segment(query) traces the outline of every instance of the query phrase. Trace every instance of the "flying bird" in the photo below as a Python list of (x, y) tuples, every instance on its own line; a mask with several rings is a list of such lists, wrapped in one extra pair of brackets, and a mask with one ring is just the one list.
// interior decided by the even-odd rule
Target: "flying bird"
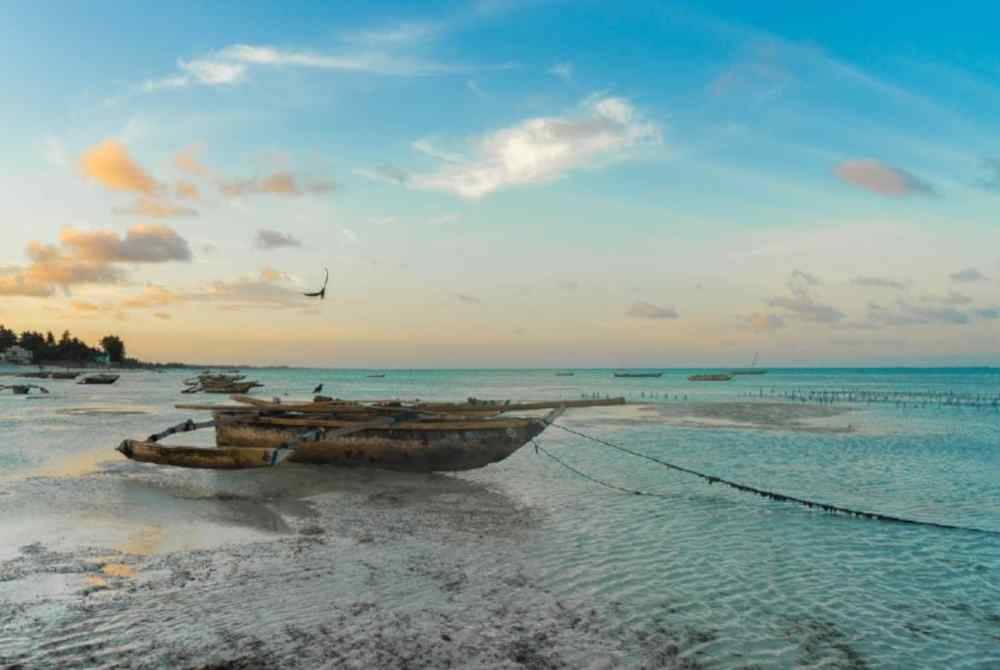
[(323, 386), (322, 382), (314, 389), (312, 393), (315, 394), (322, 392)]
[(318, 297), (322, 300), (325, 299), (325, 293), (329, 277), (329, 273), (327, 268), (324, 268), (325, 272), (325, 279), (322, 287), (319, 291), (311, 292), (307, 292), (303, 293), (304, 296), (309, 297)]

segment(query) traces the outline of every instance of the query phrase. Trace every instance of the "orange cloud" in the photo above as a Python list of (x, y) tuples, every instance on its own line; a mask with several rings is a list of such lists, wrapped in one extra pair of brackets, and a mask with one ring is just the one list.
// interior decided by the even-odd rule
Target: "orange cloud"
[(161, 286), (155, 285), (147, 285), (140, 295), (126, 299), (122, 303), (123, 307), (138, 309), (152, 307), (160, 307), (185, 301), (183, 296)]
[(194, 209), (174, 204), (157, 198), (141, 197), (132, 206), (125, 208), (116, 208), (114, 213), (121, 214), (128, 214), (152, 218), (165, 218), (176, 217), (197, 216), (198, 212)]
[(836, 175), (842, 180), (853, 185), (885, 196), (900, 197), (919, 193), (928, 194), (933, 194), (934, 190), (931, 185), (905, 170), (888, 165), (873, 159), (863, 159), (845, 161), (839, 164), (835, 170)]
[(179, 180), (176, 185), (175, 190), (178, 197), (183, 199), (194, 200), (200, 199), (200, 191), (197, 185), (183, 180)]
[(196, 176), (208, 176), (210, 172), (209, 168), (198, 160), (203, 147), (199, 145), (192, 145), (177, 153), (174, 162), (176, 167), (183, 172)]
[(108, 139), (85, 152), (81, 158), (80, 165), (84, 174), (112, 190), (135, 192), (153, 195), (159, 188), (158, 183), (143, 170), (129, 155), (124, 145), (113, 139)]
[(59, 245), (31, 241), (25, 251), (30, 263), (27, 267), (4, 268), (0, 275), (0, 295), (32, 297), (46, 297), (53, 293), (56, 285), (66, 289), (75, 284), (114, 284), (123, 281), (124, 275), (117, 263), (156, 263), (191, 260), (191, 254), (188, 242), (169, 227), (152, 225), (137, 225), (129, 229), (123, 238), (113, 231), (82, 231), (69, 227), (61, 230)]

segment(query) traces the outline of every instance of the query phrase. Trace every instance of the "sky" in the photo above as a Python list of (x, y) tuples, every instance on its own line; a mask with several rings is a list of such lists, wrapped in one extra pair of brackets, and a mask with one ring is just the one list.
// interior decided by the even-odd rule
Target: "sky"
[[(115, 332), (141, 360), (379, 368), (490, 367), (682, 367), (747, 365), (757, 351), (762, 365), (994, 365), (1000, 356), (1000, 69), (992, 27), (1000, 18), (1000, 5), (909, 3), (630, 3), (475, 0), (425, 3), (62, 3), (6, 2), (0, 28), (0, 127), (0, 323), (18, 330), (69, 330), (91, 341)], [(325, 301), (301, 295), (321, 287), (326, 267), (330, 276)]]

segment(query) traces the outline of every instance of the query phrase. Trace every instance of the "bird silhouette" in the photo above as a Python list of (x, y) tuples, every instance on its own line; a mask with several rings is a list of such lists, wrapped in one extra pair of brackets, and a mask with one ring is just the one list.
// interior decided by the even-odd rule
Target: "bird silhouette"
[(322, 287), (319, 291), (311, 292), (304, 292), (303, 295), (307, 297), (318, 297), (322, 300), (325, 299), (325, 293), (329, 277), (329, 273), (327, 268), (324, 268), (325, 272), (325, 279)]
[(315, 394), (322, 392), (323, 386), (322, 382), (314, 389), (312, 393)]

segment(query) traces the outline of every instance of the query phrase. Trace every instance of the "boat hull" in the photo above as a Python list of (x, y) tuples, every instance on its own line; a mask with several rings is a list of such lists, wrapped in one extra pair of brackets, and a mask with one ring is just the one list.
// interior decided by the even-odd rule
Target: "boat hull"
[(176, 446), (167, 446), (155, 443), (135, 440), (127, 440), (118, 447), (118, 451), (130, 459), (141, 462), (180, 467), (202, 469), (242, 469), (264, 467), (271, 467), (279, 462), (278, 452), (274, 449), (248, 448), (207, 448)]
[[(298, 444), (288, 459), (293, 462), (351, 467), (367, 467), (412, 472), (457, 471), (479, 468), (506, 459), (547, 427), (545, 421), (527, 420), (492, 422), (477, 421), (447, 426), (401, 424), (397, 427), (368, 429), (340, 437), (321, 436), (318, 440)], [(216, 414), (216, 442), (219, 447), (245, 447), (271, 449), (295, 440), (309, 425), (276, 425), (248, 421)]]

